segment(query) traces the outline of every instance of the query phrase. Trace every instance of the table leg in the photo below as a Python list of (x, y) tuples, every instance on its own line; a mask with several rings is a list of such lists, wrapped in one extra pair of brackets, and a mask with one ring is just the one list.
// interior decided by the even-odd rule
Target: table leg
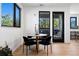
[(39, 48), (39, 42), (38, 41), (39, 37), (37, 35), (36, 38), (36, 49), (38, 54)]
[(23, 44), (23, 54), (24, 52), (24, 42)]

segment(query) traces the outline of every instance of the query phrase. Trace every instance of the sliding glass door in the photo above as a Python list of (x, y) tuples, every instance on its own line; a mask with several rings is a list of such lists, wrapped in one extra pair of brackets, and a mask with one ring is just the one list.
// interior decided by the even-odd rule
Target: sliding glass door
[(48, 11), (39, 11), (39, 33), (47, 34), (50, 35), (50, 12)]
[(54, 12), (52, 13), (53, 15), (53, 25), (52, 23), (53, 29), (53, 36), (52, 34), (53, 38), (53, 42), (64, 42), (64, 12)]

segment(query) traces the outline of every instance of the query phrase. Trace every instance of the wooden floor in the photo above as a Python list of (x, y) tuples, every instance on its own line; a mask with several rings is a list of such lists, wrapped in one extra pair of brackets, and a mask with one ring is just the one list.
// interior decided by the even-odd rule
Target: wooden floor
[[(49, 47), (48, 51), (49, 49), (49, 56), (79, 56), (79, 40), (71, 40), (71, 43), (67, 44), (68, 43), (52, 43), (52, 54), (51, 52), (50, 45)], [(47, 47), (44, 51), (44, 49), (43, 45), (40, 45), (39, 48), (39, 53), (37, 55), (36, 51), (36, 47), (35, 49), (36, 46), (32, 46), (30, 50), (29, 51), (29, 56), (47, 56), (47, 49), (46, 51)], [(24, 53), (23, 54), (22, 47), (21, 45), (13, 54), (15, 56), (26, 56), (26, 49)]]

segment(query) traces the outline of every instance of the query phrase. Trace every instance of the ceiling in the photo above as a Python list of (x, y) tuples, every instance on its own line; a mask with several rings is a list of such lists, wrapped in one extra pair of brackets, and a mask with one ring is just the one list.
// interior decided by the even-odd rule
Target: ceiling
[(79, 3), (23, 3), (21, 4), (25, 7), (36, 7), (47, 6), (45, 7), (50, 6), (66, 6), (75, 5), (79, 5)]

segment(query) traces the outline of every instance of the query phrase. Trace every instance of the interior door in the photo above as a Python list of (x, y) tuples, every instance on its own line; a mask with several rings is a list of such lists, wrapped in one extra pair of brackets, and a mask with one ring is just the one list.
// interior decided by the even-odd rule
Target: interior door
[(64, 42), (64, 12), (53, 12), (53, 25), (52, 23), (53, 27), (53, 42)]

